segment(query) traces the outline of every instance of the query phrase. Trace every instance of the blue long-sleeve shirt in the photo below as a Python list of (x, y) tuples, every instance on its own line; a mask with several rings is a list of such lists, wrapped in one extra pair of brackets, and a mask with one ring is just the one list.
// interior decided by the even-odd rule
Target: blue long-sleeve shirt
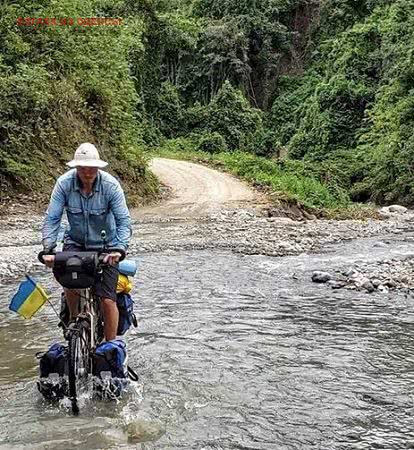
[(42, 229), (42, 243), (45, 248), (52, 248), (56, 244), (63, 214), (66, 210), (69, 226), (65, 232), (64, 239), (65, 243), (85, 246), (86, 249), (102, 249), (103, 244), (101, 236), (102, 229), (106, 231), (106, 243), (108, 248), (120, 248), (127, 251), (131, 234), (131, 221), (123, 190), (119, 182), (109, 173), (99, 170), (92, 191), (89, 195), (82, 193), (80, 183), (76, 173), (76, 169), (72, 169), (59, 177), (53, 190)]

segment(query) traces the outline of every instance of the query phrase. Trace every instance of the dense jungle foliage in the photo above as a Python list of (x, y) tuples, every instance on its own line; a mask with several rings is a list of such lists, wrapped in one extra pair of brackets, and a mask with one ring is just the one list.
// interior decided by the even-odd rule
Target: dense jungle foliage
[[(275, 167), (272, 182), (262, 182), (286, 190), (296, 197), (299, 192), (309, 197), (307, 204), (317, 206), (346, 205), (350, 200), (363, 201), (414, 203), (414, 140), (412, 133), (414, 118), (414, 0), (28, 0), (0, 4), (0, 43), (0, 181), (2, 190), (47, 187), (81, 141), (95, 142), (118, 175), (128, 183), (139, 185), (139, 195), (147, 194), (156, 188), (145, 168), (145, 150), (157, 147), (237, 155), (237, 161), (257, 161), (256, 167), (264, 167), (268, 179), (270, 167)], [(19, 17), (75, 17), (74, 26), (23, 26), (16, 23)], [(76, 17), (122, 17), (122, 26), (76, 26)], [(306, 192), (326, 191), (327, 204)], [(252, 158), (241, 158), (239, 151), (249, 153)], [(272, 165), (266, 165), (261, 157), (271, 159)], [(275, 177), (291, 181), (277, 184)]]

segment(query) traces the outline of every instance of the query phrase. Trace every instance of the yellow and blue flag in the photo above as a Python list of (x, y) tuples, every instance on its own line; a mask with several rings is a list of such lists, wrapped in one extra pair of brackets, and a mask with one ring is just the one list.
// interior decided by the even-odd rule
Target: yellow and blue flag
[(41, 308), (48, 299), (47, 295), (41, 286), (34, 280), (30, 276), (26, 275), (27, 280), (23, 281), (20, 285), (17, 292), (10, 301), (9, 309), (28, 319), (32, 318), (35, 313)]

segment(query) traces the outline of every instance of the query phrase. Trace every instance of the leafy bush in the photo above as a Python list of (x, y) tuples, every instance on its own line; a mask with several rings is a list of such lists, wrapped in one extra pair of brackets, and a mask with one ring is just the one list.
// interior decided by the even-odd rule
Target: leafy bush
[(382, 72), (375, 103), (369, 113), (369, 127), (361, 137), (358, 150), (360, 155), (364, 176), (356, 188), (360, 192), (368, 192), (369, 196), (376, 201), (383, 203), (401, 202), (409, 205), (414, 203), (414, 173), (413, 169), (414, 143), (412, 131), (414, 126), (414, 104), (413, 95), (414, 89), (412, 55), (412, 45), (414, 37), (414, 16), (411, 3), (398, 0), (388, 8), (381, 9), (372, 20), (377, 20), (381, 38)]
[(220, 134), (216, 132), (206, 133), (202, 134), (198, 142), (197, 149), (199, 151), (210, 153), (218, 153), (227, 151), (227, 145), (225, 139)]
[(197, 101), (194, 105), (186, 109), (185, 114), (185, 120), (187, 131), (194, 132), (197, 130), (201, 130), (206, 127), (206, 125), (208, 118), (208, 106), (202, 105)]
[[(355, 200), (374, 200), (380, 203), (398, 202), (414, 204), (414, 174), (412, 167), (414, 144), (412, 137), (414, 104), (412, 94), (414, 89), (412, 63), (412, 43), (414, 39), (414, 16), (411, 3), (400, 0), (375, 2), (371, 1), (360, 2), (329, 0), (323, 4), (321, 11), (321, 25), (329, 23), (329, 27), (319, 29), (319, 42), (313, 44), (314, 51), (310, 67), (302, 78), (288, 77), (283, 79), (272, 109), (270, 125), (282, 143), (288, 147), (290, 156), (310, 162), (318, 161), (319, 167), (325, 167), (337, 174), (335, 185), (347, 190)], [(319, 177), (316, 164), (315, 175)]]
[(182, 130), (184, 125), (183, 120), (184, 115), (183, 110), (184, 108), (177, 89), (174, 85), (167, 81), (161, 84), (160, 90), (157, 96), (155, 105), (153, 111), (155, 122), (161, 132), (165, 137), (170, 138), (177, 135), (178, 132)]
[(226, 82), (208, 106), (206, 121), (204, 125), (205, 129), (211, 132), (217, 132), (223, 136), (230, 150), (234, 150), (246, 147), (254, 134), (262, 125), (262, 115), (261, 111), (251, 107), (245, 97), (228, 82)]
[(218, 160), (224, 163), (226, 168), (236, 175), (255, 183), (270, 187), (273, 191), (299, 201), (305, 206), (313, 208), (334, 208), (347, 206), (349, 203), (349, 198), (344, 191), (330, 192), (329, 187), (325, 185), (315, 178), (312, 174), (298, 173), (295, 171), (283, 169), (278, 162), (259, 157), (243, 152), (236, 152), (232, 154), (224, 153), (217, 155)]
[(261, 128), (256, 131), (248, 145), (246, 149), (250, 152), (255, 154), (259, 156), (276, 157), (283, 157), (283, 148), (278, 138), (277, 133), (273, 131), (266, 128)]
[[(341, 151), (345, 148), (350, 150), (357, 146), (358, 138), (365, 126), (364, 119), (367, 108), (374, 99), (376, 85), (380, 63), (376, 51), (378, 32), (376, 24), (369, 22), (363, 25), (357, 25), (335, 38), (325, 42), (320, 47), (323, 53), (315, 66), (316, 72), (312, 72), (302, 80), (309, 86), (302, 83), (293, 95), (299, 99), (304, 99), (303, 103), (296, 109), (296, 121), (297, 127), (289, 142), (290, 155), (295, 158), (300, 158), (306, 155), (317, 160), (322, 160), (328, 158), (337, 151)], [(273, 110), (273, 115), (281, 110), (282, 103), (276, 100)], [(302, 94), (308, 93), (307, 98)]]
[(177, 153), (182, 152), (193, 151), (197, 148), (198, 142), (198, 136), (194, 137), (187, 136), (189, 137), (183, 137), (175, 138), (167, 140), (163, 143), (162, 148), (165, 152)]

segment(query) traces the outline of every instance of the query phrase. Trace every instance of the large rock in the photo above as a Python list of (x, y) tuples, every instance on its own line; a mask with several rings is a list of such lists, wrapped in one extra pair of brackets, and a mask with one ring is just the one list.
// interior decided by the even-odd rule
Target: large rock
[(360, 276), (360, 272), (352, 267), (351, 266), (348, 270), (343, 273), (343, 274), (349, 278), (356, 278)]
[(374, 243), (373, 247), (382, 248), (389, 246), (384, 242), (382, 241), (378, 241)]
[(361, 287), (369, 292), (371, 292), (375, 291), (375, 288), (369, 279), (367, 279), (362, 283)]
[(407, 208), (403, 207), (405, 206), (397, 205), (389, 205), (391, 206), (384, 207), (379, 210), (380, 213), (384, 215), (390, 215), (390, 213), (399, 214), (404, 214), (407, 212)]
[(346, 286), (346, 282), (342, 281), (334, 280), (330, 280), (326, 283), (333, 289), (340, 289)]
[(388, 216), (390, 215), (390, 212), (388, 207), (382, 207), (379, 211), (379, 213), (383, 215)]
[(314, 282), (321, 283), (325, 283), (331, 280), (331, 276), (329, 273), (320, 271), (314, 271), (312, 275), (312, 281)]
[(407, 208), (403, 207), (405, 206), (396, 205), (392, 205), (388, 207), (388, 210), (393, 213), (403, 214), (407, 212)]
[(372, 284), (369, 278), (361, 274), (360, 276), (355, 278), (353, 281), (355, 284), (357, 288), (365, 288), (365, 290), (367, 285), (368, 287), (370, 283), (372, 286)]
[(376, 278), (375, 278), (371, 280), (371, 282), (375, 288), (377, 288), (382, 284), (380, 280)]
[(389, 291), (389, 290), (386, 286), (382, 285), (381, 285), (379, 286), (378, 287), (378, 291), (382, 293), (388, 293)]
[(388, 279), (390, 280), (385, 281), (383, 284), (388, 287), (391, 288), (395, 288), (397, 287), (397, 283), (392, 279)]

